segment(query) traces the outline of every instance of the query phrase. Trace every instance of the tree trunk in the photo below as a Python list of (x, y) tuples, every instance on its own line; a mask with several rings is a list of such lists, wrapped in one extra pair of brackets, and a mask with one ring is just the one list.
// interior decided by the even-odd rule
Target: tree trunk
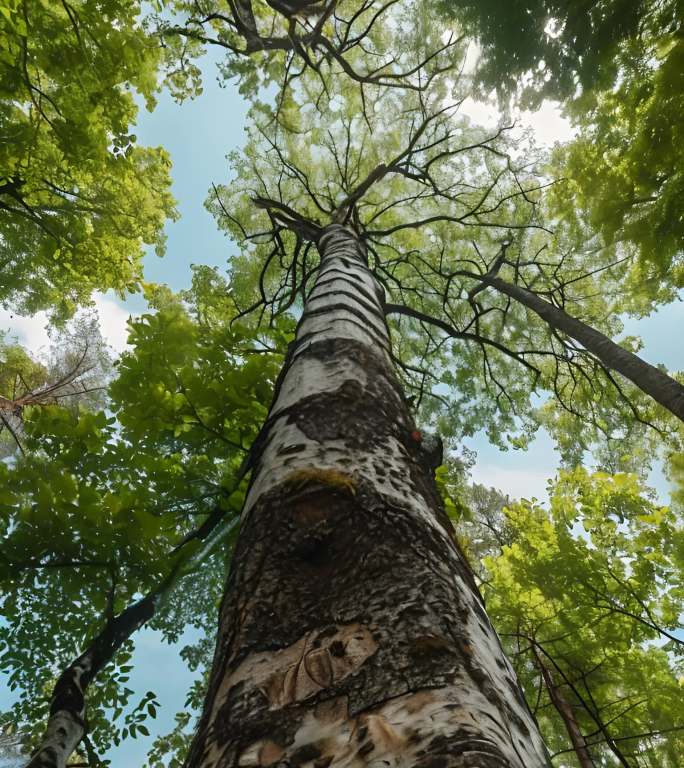
[(495, 276), (482, 276), (483, 282), (531, 309), (552, 327), (563, 332), (581, 344), (608, 368), (617, 371), (677, 417), (684, 422), (684, 386), (665, 373), (614, 342), (610, 338), (583, 322), (569, 315), (564, 311), (534, 293)]
[(382, 290), (369, 272), (363, 247), (352, 231), (338, 224), (325, 228), (318, 242), (322, 265), (285, 364), (262, 436), (243, 513), (243, 522), (222, 605), (216, 652), (200, 725), (186, 762), (186, 768), (217, 768), (258, 766), (467, 768), (540, 768), (549, 764), (545, 748), (510, 665), (489, 622), (478, 591), (439, 500), (421, 442), (409, 414), (389, 356), (389, 338), (382, 308)]
[(109, 620), (102, 631), (97, 635), (82, 654), (62, 672), (54, 687), (47, 726), (38, 748), (25, 768), (64, 768), (69, 758), (81, 741), (86, 732), (85, 713), (85, 695), (88, 686), (97, 673), (109, 662), (125, 640), (155, 613), (156, 595), (150, 594), (129, 607), (119, 615)]
[(534, 647), (534, 656), (552, 703), (562, 719), (581, 768), (596, 768), (592, 759), (585, 739), (581, 731), (571, 704), (566, 700), (561, 687), (555, 683), (552, 672), (545, 664), (536, 647)]
[[(226, 535), (236, 527), (236, 519), (218, 529), (225, 516), (225, 510), (216, 508), (200, 527), (189, 533), (171, 554), (177, 554), (191, 541), (205, 541), (204, 546), (189, 552), (186, 558), (178, 558), (174, 566), (164, 579), (144, 596), (117, 615), (110, 618), (81, 654), (63, 670), (54, 686), (46, 729), (26, 768), (66, 768), (68, 760), (87, 733), (86, 712), (86, 696), (88, 688), (97, 674), (111, 661), (124, 642), (154, 616), (164, 598), (173, 587), (177, 580), (201, 563)], [(240, 473), (235, 483), (236, 489), (245, 475)]]

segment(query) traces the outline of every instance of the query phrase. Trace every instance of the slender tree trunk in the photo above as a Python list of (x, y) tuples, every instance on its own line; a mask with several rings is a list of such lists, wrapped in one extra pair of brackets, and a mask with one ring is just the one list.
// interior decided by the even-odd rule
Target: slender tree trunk
[(595, 768), (595, 764), (592, 759), (585, 739), (578, 724), (573, 708), (566, 699), (560, 686), (555, 683), (552, 672), (545, 664), (536, 647), (534, 647), (535, 660), (538, 667), (552, 703), (562, 719), (581, 768)]
[(341, 225), (330, 225), (318, 239), (321, 267), (280, 379), (262, 437), (243, 514), (243, 522), (221, 610), (217, 645), (203, 715), (186, 763), (187, 768), (270, 766), (413, 768), (541, 768), (549, 765), (545, 748), (510, 665), (489, 622), (470, 571), (455, 542), (452, 528), (440, 505), (429, 466), (390, 361), (388, 331), (384, 320), (382, 291), (368, 270), (365, 254), (356, 234)]
[(607, 367), (618, 372), (631, 381), (644, 392), (684, 422), (684, 386), (668, 375), (631, 352), (621, 347), (605, 335), (530, 291), (495, 276), (483, 276), (483, 282), (531, 309), (552, 327), (563, 332), (580, 343)]
[[(209, 552), (237, 525), (235, 520), (216, 532), (225, 515), (225, 510), (216, 508), (200, 527), (187, 535), (171, 554), (177, 553), (191, 541), (207, 541), (202, 548), (193, 552), (184, 559), (179, 558), (169, 574), (154, 588), (143, 597), (129, 606), (119, 614), (109, 619), (100, 633), (96, 635), (79, 657), (63, 670), (54, 686), (46, 729), (26, 768), (65, 768), (70, 757), (87, 733), (86, 714), (86, 696), (88, 688), (97, 674), (112, 660), (122, 644), (156, 614), (160, 604), (179, 578), (205, 559)], [(239, 486), (244, 474), (239, 474), (234, 487)]]
[(85, 714), (86, 704), (85, 696), (88, 686), (97, 673), (109, 662), (125, 640), (154, 614), (157, 595), (148, 595), (109, 621), (99, 635), (95, 637), (86, 650), (68, 667), (61, 674), (54, 687), (47, 727), (39, 746), (26, 768), (63, 768), (86, 732)]

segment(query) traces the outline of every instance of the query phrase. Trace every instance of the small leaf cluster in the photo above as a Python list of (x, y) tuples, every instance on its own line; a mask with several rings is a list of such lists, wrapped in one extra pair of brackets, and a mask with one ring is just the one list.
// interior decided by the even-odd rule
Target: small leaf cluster
[(684, 598), (684, 528), (675, 512), (660, 505), (634, 475), (595, 473), (580, 469), (562, 473), (552, 485), (548, 508), (534, 501), (522, 500), (503, 508), (507, 532), (497, 540), (490, 536), (491, 550), (483, 561), (482, 588), (489, 615), (500, 634), (552, 752), (566, 749), (565, 727), (549, 697), (540, 668), (544, 665), (573, 709), (596, 759), (614, 760), (618, 752), (650, 768), (677, 766), (684, 744), (684, 715), (680, 686), (682, 649), (681, 605)]

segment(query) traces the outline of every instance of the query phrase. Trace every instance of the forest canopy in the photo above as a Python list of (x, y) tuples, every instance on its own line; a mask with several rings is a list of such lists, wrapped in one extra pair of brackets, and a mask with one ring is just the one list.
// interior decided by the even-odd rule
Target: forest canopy
[[(402, 452), (436, 484), (437, 506), (514, 671), (554, 767), (677, 768), (684, 753), (684, 367), (677, 327), (667, 328), (674, 365), (657, 364), (635, 332), (678, 303), (684, 279), (681, 136), (684, 77), (681, 4), (622, 1), (493, 3), (464, 0), (265, 0), (130, 3), (113, 0), (0, 0), (0, 303), (8, 316), (47, 313), (51, 345), (39, 352), (9, 328), (0, 328), (0, 686), (0, 765), (101, 766), (134, 759), (153, 768), (195, 764), (215, 681), (211, 658), (225, 635), (226, 585), (250, 558), (247, 518), (276, 440), (279, 402), (292, 410), (313, 384), (296, 366), (327, 331), (325, 311), (340, 311), (351, 339), (361, 329), (389, 355), (412, 429), (401, 436)], [(178, 215), (170, 151), (138, 141), (136, 123), (169, 97), (188, 110), (215, 76), (222, 97), (248, 103), (243, 146), (221, 148), (227, 159), (188, 208), (205, 206), (227, 241), (225, 267), (209, 266), (200, 252), (183, 254), (183, 289), (145, 280), (145, 265), (162, 255)], [(541, 434), (559, 455), (544, 498), (512, 497), (495, 474), (475, 483), (479, 458), (466, 446), (473, 437), (500, 451), (526, 451)], [(368, 479), (362, 466), (343, 471), (333, 463), (290, 473), (281, 484), (291, 496), (328, 492), (334, 504), (362, 503)], [(367, 263), (357, 299), (370, 313), (361, 320), (347, 306), (349, 288), (325, 274), (325, 243), (338, 231), (350, 233)], [(92, 310), (94, 292), (111, 291), (146, 305), (127, 320), (127, 349), (115, 355)], [(168, 695), (167, 670), (145, 667), (142, 636), (170, 645), (192, 679), (185, 701)], [(568, 119), (574, 136), (549, 148), (519, 125), (521, 112), (551, 105)], [(427, 633), (412, 657), (416, 669), (451, 652)], [(471, 106), (486, 102), (498, 109), (496, 126), (478, 124)], [(314, 407), (325, 440), (337, 401)], [(299, 550), (332, 546), (321, 531)], [(265, 528), (255, 542), (255, 555), (273, 535)]]

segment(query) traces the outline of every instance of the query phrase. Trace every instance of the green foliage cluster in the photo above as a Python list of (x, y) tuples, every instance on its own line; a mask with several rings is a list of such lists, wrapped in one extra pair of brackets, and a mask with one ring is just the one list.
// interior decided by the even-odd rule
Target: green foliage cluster
[[(680, 509), (661, 506), (634, 474), (592, 473), (582, 468), (564, 472), (550, 486), (550, 503), (524, 500), (513, 502), (494, 490), (475, 485), (464, 489), (471, 513), (457, 522), (457, 530), (479, 578), (488, 613), (499, 633), (549, 748), (564, 765), (577, 765), (569, 745), (565, 724), (552, 702), (542, 674), (542, 665), (570, 705), (597, 765), (614, 763), (620, 753), (630, 764), (661, 768), (678, 767), (684, 744), (684, 711), (682, 693), (684, 682), (684, 634), (680, 619), (684, 591), (684, 531)], [(462, 485), (462, 476), (452, 468), (451, 481)]]
[(683, 216), (683, 171), (681, 156), (684, 79), (683, 6), (680, 0), (653, 3), (642, 0), (600, 0), (596, 2), (544, 0), (523, 0), (502, 5), (488, 0), (440, 0), (439, 5), (447, 20), (458, 21), (476, 36), (483, 52), (474, 77), (485, 94), (495, 88), (505, 100), (515, 99), (524, 107), (538, 107), (545, 98), (559, 99), (578, 131), (577, 139), (555, 151), (552, 174), (567, 181), (560, 189), (555, 215), (587, 222), (591, 231), (600, 233), (606, 245), (617, 244), (640, 257), (630, 289), (637, 293), (657, 294), (659, 287), (684, 285), (684, 267), (682, 263)]
[(556, 214), (570, 219), (579, 213), (593, 230), (599, 232), (608, 244), (617, 244), (638, 254), (638, 266), (633, 277), (633, 292), (652, 296), (665, 287), (664, 299), (672, 299), (672, 288), (684, 287), (684, 263), (682, 259), (682, 243), (684, 239), (684, 172), (680, 149), (684, 136), (684, 42), (679, 34), (656, 34), (633, 41), (619, 60), (624, 62), (618, 82), (612, 88), (601, 91), (591, 90), (578, 97), (567, 110), (581, 131), (573, 142), (556, 150), (553, 160), (557, 174), (567, 176), (568, 182), (559, 188)]
[(60, 319), (72, 313), (76, 305), (89, 302), (93, 289), (137, 290), (142, 278), (141, 263), (144, 245), (152, 245), (163, 254), (165, 220), (176, 216), (170, 189), (170, 160), (164, 149), (140, 147), (131, 131), (138, 109), (133, 93), (134, 89), (153, 107), (160, 61), (160, 46), (147, 35), (140, 22), (140, 4), (116, 0), (4, 0), (0, 5), (0, 237), (3, 245), (0, 260), (0, 302), (26, 313), (49, 307)]
[[(227, 284), (211, 269), (197, 269), (192, 288), (179, 298), (163, 287), (147, 289), (151, 311), (131, 323), (129, 341), (133, 348), (121, 356), (111, 385), (109, 411), (72, 410), (56, 405), (31, 408), (25, 419), (25, 453), (10, 463), (0, 463), (0, 532), (4, 540), (0, 558), (0, 600), (4, 621), (0, 629), (0, 660), (8, 686), (20, 696), (10, 716), (23, 729), (29, 742), (40, 736), (49, 700), (47, 694), (56, 674), (80, 653), (109, 617), (120, 612), (138, 596), (156, 590), (172, 572), (183, 581), (182, 595), (166, 595), (152, 624), (168, 642), (177, 642), (186, 625), (200, 627), (210, 638), (227, 554), (196, 541), (174, 549), (216, 511), (223, 511), (227, 526), (241, 509), (244, 491), (239, 470), (263, 420), (293, 323), (285, 318), (266, 331), (231, 321), (235, 311)], [(88, 703), (90, 738), (100, 753), (128, 736), (146, 732), (145, 720), (157, 706), (149, 695), (140, 703), (131, 701), (132, 690), (126, 686), (134, 644), (128, 640), (103, 674)], [(184, 652), (194, 670), (206, 661), (207, 647)], [(191, 698), (197, 707), (198, 688)]]
[[(508, 95), (519, 90), (522, 79), (526, 102), (539, 104), (544, 98), (562, 99), (574, 95), (577, 88), (610, 87), (618, 72), (616, 57), (625, 41), (637, 34), (649, 11), (648, 3), (643, 0), (601, 0), (597, 2), (546, 0), (517, 0), (503, 7), (494, 0), (438, 0), (444, 15), (459, 21), (477, 40), (482, 50), (483, 58), (478, 71), (478, 80), (485, 91), (496, 89)], [(657, 13), (665, 17), (669, 14), (658, 9)]]

